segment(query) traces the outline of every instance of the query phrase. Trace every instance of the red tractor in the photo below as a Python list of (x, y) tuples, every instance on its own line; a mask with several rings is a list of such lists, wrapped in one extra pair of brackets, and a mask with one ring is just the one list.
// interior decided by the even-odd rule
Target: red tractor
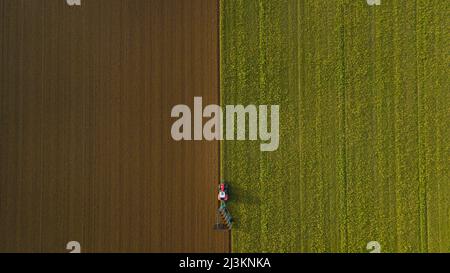
[(228, 185), (224, 183), (220, 183), (219, 186), (218, 200), (220, 201), (224, 201), (224, 202), (228, 201), (229, 197), (229, 189)]

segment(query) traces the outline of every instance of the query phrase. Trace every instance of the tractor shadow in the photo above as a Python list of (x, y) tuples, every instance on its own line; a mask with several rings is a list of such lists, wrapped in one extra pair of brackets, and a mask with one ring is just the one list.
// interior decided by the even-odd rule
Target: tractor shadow
[(238, 229), (240, 226), (240, 216), (238, 211), (249, 211), (257, 209), (261, 206), (262, 202), (261, 197), (257, 193), (258, 191), (252, 189), (247, 187), (236, 186), (231, 182), (227, 182), (229, 185), (229, 194), (230, 198), (227, 204), (230, 212), (233, 218), (233, 230), (234, 228)]

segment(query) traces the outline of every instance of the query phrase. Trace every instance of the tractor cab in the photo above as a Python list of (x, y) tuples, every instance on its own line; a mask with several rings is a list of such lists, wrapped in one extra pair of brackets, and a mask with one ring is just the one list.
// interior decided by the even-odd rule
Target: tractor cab
[(219, 193), (218, 199), (221, 201), (227, 201), (226, 198), (227, 200), (227, 196), (225, 192), (222, 191), (220, 192)]
[(229, 198), (228, 185), (224, 183), (221, 183), (219, 186), (218, 200), (221, 201), (228, 201)]

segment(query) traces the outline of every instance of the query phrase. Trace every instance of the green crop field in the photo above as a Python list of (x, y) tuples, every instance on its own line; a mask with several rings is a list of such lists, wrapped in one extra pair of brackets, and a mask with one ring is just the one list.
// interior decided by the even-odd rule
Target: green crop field
[(280, 104), (280, 146), (276, 152), (260, 152), (260, 141), (225, 141), (222, 146), (222, 175), (232, 186), (230, 210), (236, 220), (232, 235), (232, 251), (237, 252), (370, 252), (365, 248), (370, 241), (379, 241), (383, 252), (450, 252), (450, 30), (450, 7), (447, 0), (382, 0), (380, 6), (369, 6), (365, 0), (221, 0), (221, 104)]

